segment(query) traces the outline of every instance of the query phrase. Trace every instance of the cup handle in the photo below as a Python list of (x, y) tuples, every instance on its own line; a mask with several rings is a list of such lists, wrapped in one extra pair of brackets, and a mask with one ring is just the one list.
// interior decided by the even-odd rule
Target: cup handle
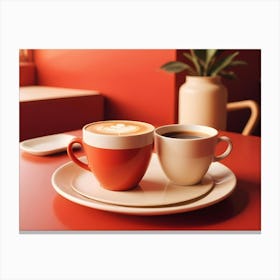
[(79, 160), (75, 155), (72, 146), (77, 143), (81, 145), (83, 148), (83, 142), (81, 138), (73, 138), (70, 142), (67, 147), (67, 151), (68, 155), (72, 161), (81, 167), (89, 171), (91, 171), (88, 165), (85, 163)]
[(232, 149), (233, 145), (232, 147), (232, 142), (230, 138), (226, 136), (221, 136), (217, 138), (217, 145), (220, 142), (224, 141), (227, 142), (228, 145), (226, 150), (220, 155), (216, 156), (214, 156), (214, 160), (212, 161), (219, 161), (223, 159), (229, 155), (231, 153)]

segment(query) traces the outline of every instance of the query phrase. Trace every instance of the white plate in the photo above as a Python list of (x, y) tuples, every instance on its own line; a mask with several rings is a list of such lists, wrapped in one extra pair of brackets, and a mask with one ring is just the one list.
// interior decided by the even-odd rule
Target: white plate
[(112, 191), (102, 188), (95, 176), (90, 172), (79, 168), (75, 168), (71, 162), (59, 168), (55, 177), (55, 183), (58, 185), (63, 184), (65, 178), (72, 176), (71, 184), (72, 188), (77, 192), (89, 198), (102, 202), (126, 206), (137, 206), (141, 207), (169, 205), (183, 202), (199, 198), (209, 192), (213, 186), (213, 181), (210, 175), (206, 175), (200, 183), (194, 186), (181, 186), (169, 183), (158, 163), (158, 160), (155, 154), (153, 154), (148, 170), (138, 186), (128, 191)]
[[(34, 155), (43, 156), (60, 152), (65, 151), (67, 148), (68, 144), (75, 136), (67, 134), (61, 133), (63, 134), (56, 134), (45, 136), (29, 139), (21, 142), (20, 144), (20, 148), (24, 151)], [(75, 144), (73, 148), (77, 148), (80, 146)]]
[[(191, 211), (209, 206), (222, 200), (229, 196), (233, 191), (236, 185), (236, 178), (231, 170), (220, 163), (212, 163), (207, 173), (214, 181), (214, 185), (209, 192), (194, 200), (189, 200), (179, 203), (168, 205), (140, 207), (142, 206), (127, 206), (107, 203), (90, 198), (80, 194), (73, 189), (73, 182), (85, 171), (73, 163), (70, 162), (58, 168), (52, 175), (52, 184), (57, 193), (69, 200), (78, 204), (101, 210), (134, 215), (157, 215), (172, 214)], [(152, 188), (153, 181), (156, 177), (159, 180), (167, 180), (162, 177), (162, 173), (154, 173), (149, 171), (159, 168), (159, 164), (156, 158), (154, 154), (147, 173), (143, 179), (149, 181)]]

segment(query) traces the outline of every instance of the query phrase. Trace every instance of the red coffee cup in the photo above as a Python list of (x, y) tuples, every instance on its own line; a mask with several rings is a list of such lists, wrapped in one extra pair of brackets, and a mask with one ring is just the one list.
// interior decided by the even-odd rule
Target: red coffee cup
[[(153, 149), (154, 130), (154, 126), (144, 122), (124, 120), (114, 120), (110, 121), (101, 121), (88, 124), (83, 127), (83, 138), (74, 138), (69, 144), (67, 150), (68, 154), (72, 161), (81, 167), (93, 173), (99, 182), (101, 186), (107, 189), (115, 191), (121, 191), (128, 190), (138, 185), (145, 173), (148, 167)], [(75, 155), (72, 148), (75, 143), (79, 143), (84, 148), (88, 163), (81, 162)]]

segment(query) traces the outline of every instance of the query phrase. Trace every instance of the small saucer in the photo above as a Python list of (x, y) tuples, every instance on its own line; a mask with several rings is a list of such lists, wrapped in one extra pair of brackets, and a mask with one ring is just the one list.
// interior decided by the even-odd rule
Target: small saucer
[[(66, 151), (68, 144), (75, 136), (67, 134), (62, 133), (60, 134), (56, 134), (39, 137), (30, 139), (20, 142), (20, 149), (28, 153), (39, 156), (43, 156), (53, 154), (64, 151)], [(79, 148), (79, 144), (74, 144), (74, 148)]]

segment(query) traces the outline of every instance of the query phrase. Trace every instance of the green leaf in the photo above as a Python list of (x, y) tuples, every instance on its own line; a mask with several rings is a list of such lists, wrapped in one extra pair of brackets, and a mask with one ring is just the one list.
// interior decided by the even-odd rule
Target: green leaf
[(240, 52), (235, 52), (232, 54), (223, 57), (222, 53), (226, 50), (208, 49), (199, 49), (197, 50), (188, 50), (191, 52), (183, 52), (183, 54), (187, 60), (186, 63), (179, 61), (172, 61), (165, 64), (161, 66), (161, 69), (173, 73), (177, 73), (181, 72), (185, 70), (191, 75), (202, 76), (215, 76), (220, 75), (230, 79), (235, 79), (236, 75), (232, 71), (228, 71), (230, 67), (241, 65), (246, 65), (247, 63), (241, 60), (234, 60), (239, 53)]
[(194, 75), (200, 75), (200, 65), (198, 63), (196, 58), (194, 54), (192, 55), (188, 53), (183, 53), (184, 56), (194, 65), (195, 69), (192, 68), (193, 71), (192, 71)]
[(192, 71), (193, 69), (188, 65), (182, 62), (178, 61), (171, 61), (161, 66), (160, 69), (161, 69), (165, 71), (173, 73), (177, 73), (181, 72), (185, 70), (189, 70)]
[(211, 66), (213, 63), (215, 59), (215, 54), (217, 53), (217, 49), (207, 49), (206, 52), (206, 60), (204, 70), (204, 75), (208, 75), (209, 74), (209, 70), (208, 70)]
[(199, 60), (196, 54), (196, 51), (194, 50), (190, 50), (191, 55), (193, 62), (194, 65), (197, 73), (200, 76), (202, 73), (202, 67), (203, 67), (199, 62)]
[(237, 79), (237, 77), (235, 73), (231, 71), (227, 72), (228, 71), (221, 71), (220, 73), (220, 77), (221, 76), (228, 79), (233, 80)]
[(210, 49), (206, 50), (206, 65), (209, 65), (210, 62), (215, 55), (217, 51), (217, 49)]
[(184, 52), (183, 54), (189, 61), (193, 63), (193, 58), (191, 54)]
[(210, 74), (211, 76), (215, 76), (219, 74), (224, 68), (228, 67), (233, 60), (239, 53), (240, 52), (236, 52), (234, 53), (223, 58), (222, 58), (218, 61), (212, 66)]
[(231, 62), (228, 66), (228, 67), (235, 66), (244, 65), (248, 65), (248, 63), (244, 61), (240, 60), (235, 60)]

